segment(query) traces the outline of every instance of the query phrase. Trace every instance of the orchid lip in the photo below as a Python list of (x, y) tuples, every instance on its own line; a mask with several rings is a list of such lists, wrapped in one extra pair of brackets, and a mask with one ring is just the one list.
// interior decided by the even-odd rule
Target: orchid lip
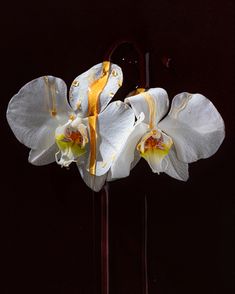
[(65, 126), (57, 128), (55, 138), (56, 143), (60, 150), (56, 153), (55, 158), (57, 163), (63, 167), (68, 167), (72, 162), (76, 162), (78, 158), (86, 153), (86, 145), (88, 142), (88, 138), (87, 133), (86, 126), (81, 123), (76, 123), (76, 119), (75, 121), (69, 121)]
[(159, 158), (163, 159), (169, 152), (173, 143), (172, 139), (165, 134), (161, 131), (157, 129), (154, 129), (144, 135), (137, 146), (137, 149), (142, 157), (144, 158), (153, 152), (158, 154)]

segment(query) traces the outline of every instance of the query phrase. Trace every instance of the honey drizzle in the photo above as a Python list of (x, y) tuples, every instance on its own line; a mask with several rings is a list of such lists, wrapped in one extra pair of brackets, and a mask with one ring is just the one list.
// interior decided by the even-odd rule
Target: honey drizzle
[(101, 77), (97, 80), (93, 81), (89, 88), (88, 93), (88, 118), (90, 130), (90, 159), (89, 170), (92, 175), (95, 175), (96, 165), (96, 143), (97, 135), (96, 137), (97, 131), (96, 132), (97, 126), (97, 118), (99, 111), (99, 101), (100, 95), (105, 87), (107, 83), (109, 77), (110, 71), (110, 66), (111, 68), (110, 62), (106, 61), (102, 63), (102, 70), (103, 72)]
[(48, 77), (49, 76), (44, 76), (44, 80), (46, 84), (48, 92), (49, 104), (49, 108), (51, 103), (51, 107), (50, 112), (52, 116), (56, 116), (57, 112), (56, 107), (56, 90), (55, 81), (52, 82), (54, 83), (51, 83)]
[(143, 94), (146, 101), (148, 105), (149, 109), (149, 128), (152, 129), (155, 127), (156, 115), (156, 108), (155, 101), (151, 95), (147, 92), (144, 92)]

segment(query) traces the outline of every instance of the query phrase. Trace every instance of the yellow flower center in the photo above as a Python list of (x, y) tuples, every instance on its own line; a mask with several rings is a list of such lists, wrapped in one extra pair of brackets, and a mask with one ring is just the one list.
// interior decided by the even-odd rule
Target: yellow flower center
[[(76, 161), (78, 157), (86, 153), (86, 149), (85, 147), (88, 142), (88, 139), (86, 129), (84, 125), (80, 124), (77, 130), (69, 126), (61, 133), (57, 134), (56, 135), (55, 139), (58, 147), (59, 147), (60, 151), (57, 153), (56, 158), (57, 163), (63, 166), (68, 167), (71, 162)], [(60, 158), (59, 159), (57, 158), (59, 153), (61, 154)]]
[(137, 149), (142, 157), (146, 159), (150, 156), (153, 155), (159, 159), (160, 160), (161, 160), (168, 154), (173, 143), (172, 139), (158, 130), (154, 129), (143, 136), (141, 140), (137, 146)]

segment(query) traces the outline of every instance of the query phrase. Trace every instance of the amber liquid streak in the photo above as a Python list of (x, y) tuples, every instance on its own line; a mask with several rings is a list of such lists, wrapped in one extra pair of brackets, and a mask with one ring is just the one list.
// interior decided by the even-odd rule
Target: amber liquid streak
[(99, 101), (100, 95), (102, 92), (107, 83), (109, 77), (110, 71), (110, 62), (105, 61), (104, 63), (103, 61), (102, 69), (103, 73), (101, 77), (97, 80), (94, 81), (89, 88), (88, 99), (88, 115), (90, 131), (90, 163), (89, 170), (92, 175), (95, 175), (96, 165), (96, 150), (97, 118), (99, 111)]
[(156, 117), (156, 108), (155, 101), (151, 95), (147, 92), (144, 91), (146, 91), (145, 88), (137, 88), (132, 95), (136, 95), (142, 93), (144, 96), (146, 102), (147, 102), (149, 110), (149, 125), (150, 129), (153, 129), (155, 125)]
[(44, 79), (46, 86), (48, 92), (49, 108), (50, 113), (53, 117), (56, 116), (57, 112), (56, 107), (56, 90), (55, 81), (53, 81), (53, 83), (50, 82), (47, 76), (45, 76)]
[(146, 101), (148, 105), (149, 109), (149, 125), (150, 129), (153, 129), (155, 127), (156, 117), (156, 108), (155, 101), (151, 95), (149, 93), (145, 92), (143, 94)]

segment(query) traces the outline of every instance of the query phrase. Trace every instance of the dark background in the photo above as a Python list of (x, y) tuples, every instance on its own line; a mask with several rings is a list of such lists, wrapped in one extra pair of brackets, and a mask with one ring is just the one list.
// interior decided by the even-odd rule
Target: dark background
[[(219, 151), (211, 158), (190, 165), (190, 180), (184, 184), (165, 175), (153, 175), (144, 160), (134, 169), (128, 178), (110, 184), (110, 294), (142, 293), (143, 269), (142, 264), (144, 200), (146, 196), (148, 205), (148, 262), (149, 294), (200, 293), (215, 294), (232, 293), (232, 196), (234, 192), (234, 77), (234, 27), (234, 1), (172, 1), (126, 1), (120, 0), (105, 3), (85, 1), (64, 1), (6, 2), (1, 5), (0, 20), (1, 58), (1, 199), (2, 219), (1, 242), (3, 246), (1, 262), (3, 283), (1, 293), (38, 293), (99, 294), (99, 230), (98, 219), (100, 194), (93, 195), (80, 178), (75, 166), (68, 171), (60, 168), (55, 164), (43, 167), (35, 167), (27, 163), (28, 150), (15, 139), (5, 119), (5, 113), (9, 99), (27, 82), (42, 75), (49, 74), (62, 78), (69, 86), (76, 76), (102, 60), (110, 46), (119, 39), (127, 39), (135, 41), (143, 52), (150, 52), (151, 87), (159, 86), (165, 88), (172, 99), (175, 94), (185, 91), (202, 93), (214, 103), (224, 119), (226, 127), (226, 138)], [(167, 57), (171, 59), (170, 66), (166, 66)], [(124, 79), (130, 78), (124, 71)]]

